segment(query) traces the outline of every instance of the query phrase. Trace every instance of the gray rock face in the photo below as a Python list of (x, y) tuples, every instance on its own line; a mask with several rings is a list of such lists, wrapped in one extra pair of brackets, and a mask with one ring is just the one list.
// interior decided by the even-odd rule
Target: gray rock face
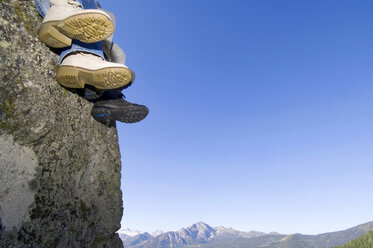
[(122, 197), (120, 189), (120, 175), (121, 167), (117, 133), (116, 128), (108, 128), (95, 121), (90, 114), (92, 104), (75, 94), (58, 85), (54, 78), (58, 56), (40, 42), (35, 35), (41, 21), (33, 2), (29, 0), (0, 1), (0, 116), (0, 247), (122, 247), (122, 243), (115, 232), (119, 229), (122, 215)]
[(1, 163), (0, 172), (0, 181), (3, 186), (0, 190), (0, 214), (3, 226), (5, 231), (11, 231), (13, 228), (20, 229), (23, 222), (29, 220), (29, 208), (33, 202), (34, 198), (34, 193), (29, 186), (29, 183), (35, 178), (37, 165), (38, 165), (37, 157), (34, 151), (30, 148), (21, 146), (14, 141), (12, 136), (9, 136), (4, 134), (0, 136), (0, 159)]

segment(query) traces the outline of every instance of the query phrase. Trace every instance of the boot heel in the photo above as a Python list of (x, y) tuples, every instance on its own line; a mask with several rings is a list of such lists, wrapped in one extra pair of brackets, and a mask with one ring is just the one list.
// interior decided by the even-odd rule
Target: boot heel
[(58, 48), (62, 48), (70, 46), (71, 46), (72, 39), (68, 37), (60, 32), (57, 28), (53, 26), (53, 23), (46, 22), (41, 25), (38, 33), (38, 37), (42, 42), (51, 47)]
[(83, 81), (79, 80), (79, 69), (74, 67), (63, 66), (59, 68), (58, 67), (56, 74), (56, 81), (60, 84), (66, 87), (71, 88), (84, 88), (85, 84)]

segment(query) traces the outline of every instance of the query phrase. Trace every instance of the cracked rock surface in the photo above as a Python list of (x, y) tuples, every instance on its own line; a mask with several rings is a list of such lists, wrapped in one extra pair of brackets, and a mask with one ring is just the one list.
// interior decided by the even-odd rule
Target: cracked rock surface
[(115, 127), (109, 128), (95, 121), (90, 114), (92, 103), (88, 102), (76, 94), (60, 86), (54, 79), (58, 60), (58, 56), (38, 40), (36, 34), (41, 21), (33, 2), (29, 0), (0, 0), (0, 67), (0, 243), (0, 247), (122, 247), (122, 243), (115, 232), (119, 229), (122, 215), (122, 196), (120, 188), (120, 174), (121, 168), (117, 132)]

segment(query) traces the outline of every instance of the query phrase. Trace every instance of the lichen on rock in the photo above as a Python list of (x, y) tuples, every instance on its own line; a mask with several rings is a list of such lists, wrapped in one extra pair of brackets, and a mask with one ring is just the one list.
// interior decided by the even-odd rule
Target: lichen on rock
[(0, 83), (0, 180), (2, 187), (0, 194), (0, 247), (123, 247), (116, 232), (119, 228), (122, 215), (122, 197), (120, 189), (120, 175), (121, 167), (116, 127), (109, 128), (95, 121), (90, 114), (92, 104), (72, 92), (58, 85), (54, 78), (58, 60), (58, 56), (37, 39), (36, 33), (41, 21), (33, 2), (29, 0), (0, 0), (0, 54), (1, 58)]

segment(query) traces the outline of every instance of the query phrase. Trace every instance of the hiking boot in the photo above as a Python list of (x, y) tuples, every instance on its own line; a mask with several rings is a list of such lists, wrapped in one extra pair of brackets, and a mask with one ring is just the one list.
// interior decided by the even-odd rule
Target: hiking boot
[(108, 62), (103, 59), (99, 56), (89, 53), (78, 52), (80, 53), (74, 53), (64, 58), (56, 73), (56, 78), (57, 82), (66, 87), (71, 88), (84, 88), (85, 84), (93, 86), (99, 89), (116, 89), (125, 86), (131, 82), (131, 72), (125, 65)]
[(88, 86), (87, 84), (85, 88), (84, 88), (82, 93), (80, 94), (83, 98), (87, 100), (87, 101), (94, 102), (100, 98), (101, 98), (104, 92), (104, 90), (99, 90), (93, 87), (86, 87)]
[(59, 48), (70, 46), (72, 39), (76, 39), (86, 43), (91, 43), (103, 40), (111, 35), (114, 31), (114, 25), (109, 15), (104, 12), (105, 11), (94, 9), (83, 9), (81, 4), (75, 0), (50, 0), (51, 7), (47, 13), (39, 29), (38, 36), (41, 41), (50, 47)]
[[(128, 123), (133, 123), (138, 122), (144, 119), (148, 114), (149, 110), (146, 106), (137, 104), (131, 103), (125, 100), (123, 94), (119, 91), (113, 91), (109, 92), (105, 92), (103, 98), (95, 102), (95, 103), (92, 109), (91, 114), (95, 120), (107, 126), (113, 126), (117, 120), (118, 121)], [(111, 94), (112, 99), (108, 99), (107, 94)]]

